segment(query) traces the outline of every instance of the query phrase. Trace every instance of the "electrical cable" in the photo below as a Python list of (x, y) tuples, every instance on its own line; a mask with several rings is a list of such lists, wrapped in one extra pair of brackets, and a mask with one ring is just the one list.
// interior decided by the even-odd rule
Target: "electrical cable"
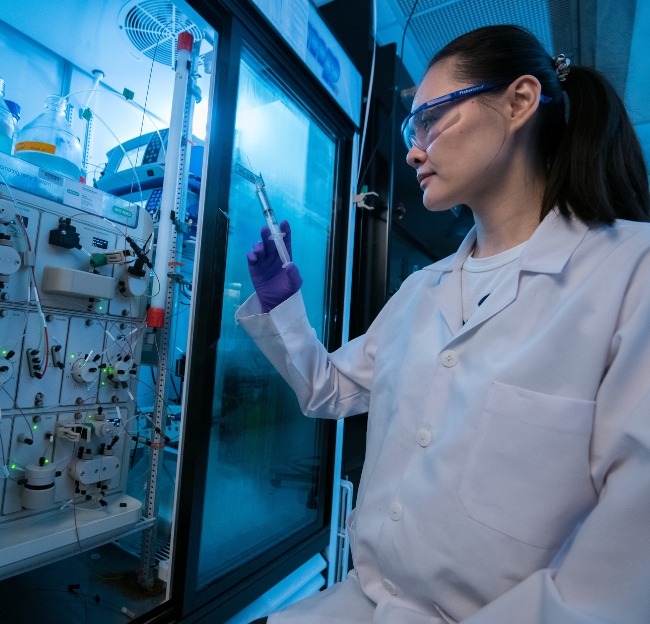
[[(82, 591), (82, 595), (85, 612), (85, 618), (86, 624), (88, 624), (88, 608), (85, 595), (84, 595)], [(72, 585), (68, 587), (71, 594), (74, 591), (69, 588), (73, 586)], [(76, 526), (76, 516), (75, 518), (75, 528)], [(78, 538), (78, 531), (77, 533), (77, 540)], [(80, 542), (79, 544), (80, 548), (81, 548)], [(80, 589), (80, 584), (79, 587)]]
[(169, 377), (177, 397), (178, 405), (181, 405), (181, 396), (179, 393), (173, 378), (173, 374), (171, 373), (170, 372)]
[[(85, 398), (79, 406), (87, 404), (90, 400), (91, 403), (100, 403), (99, 399), (99, 390), (101, 389), (101, 385), (99, 382), (101, 375), (86, 386), (85, 389), (89, 390), (93, 385), (97, 383), (97, 392), (92, 396)], [(136, 337), (134, 341), (130, 346), (130, 353), (133, 354), (133, 347), (137, 342), (144, 335), (145, 331), (141, 331), (140, 335)], [(67, 402), (73, 398), (77, 391), (75, 390), (73, 394), (61, 399), (60, 405), (64, 405), (68, 404)], [(132, 333), (145, 329), (146, 331), (146, 320), (140, 326), (135, 328)], [(99, 354), (102, 359), (111, 347), (113, 345), (110, 345)], [(117, 346), (124, 352), (126, 351), (119, 345)], [(104, 330), (108, 332), (108, 329)]]
[(2, 465), (5, 475), (8, 475), (7, 460), (5, 453), (1, 429), (0, 431), (0, 447), (2, 451)]
[[(40, 379), (44, 376), (47, 371), (49, 362), (49, 339), (46, 319), (42, 309), (40, 297), (35, 276), (34, 266), (31, 267), (32, 282), (36, 299), (37, 309), (42, 321), (45, 346), (45, 364), (42, 372), (35, 373), (34, 376)], [(32, 252), (32, 248), (30, 239), (20, 214), (14, 213), (21, 227), (28, 246), (28, 251)], [(39, 351), (41, 348), (42, 344), (39, 340)]]
[[(45, 513), (37, 513), (32, 516), (28, 516), (2, 523), (0, 523), (0, 530), (15, 528), (12, 523), (15, 522), (20, 521), (20, 523), (39, 522), (55, 515), (66, 509), (72, 503), (72, 499), (60, 507)], [(16, 480), (12, 479), (12, 481), (17, 482)]]
[[(138, 383), (141, 383), (155, 392), (156, 392), (156, 389), (152, 386), (149, 385), (140, 379)], [(167, 409), (169, 414), (173, 413), (168, 403), (163, 399), (162, 400), (164, 405)]]
[[(97, 88), (95, 89), (87, 89), (75, 91), (63, 96), (65, 100), (74, 95), (85, 93), (97, 93), (109, 95), (117, 97), (122, 101), (126, 101), (130, 105), (135, 107), (144, 114), (151, 123), (154, 128), (154, 131), (158, 136), (161, 142), (161, 148), (164, 154), (166, 153), (163, 138), (158, 127), (153, 118), (151, 113), (144, 107), (133, 100), (125, 98), (124, 95), (117, 92)], [(118, 141), (120, 147), (122, 143)], [(94, 116), (95, 112), (91, 110)]]
[[(49, 348), (50, 338), (44, 314), (41, 306), (41, 302), (35, 275), (34, 267), (31, 267), (31, 271), (36, 302), (39, 313), (43, 320), (43, 326), (42, 339), (45, 345), (46, 353), (46, 359), (44, 369), (40, 376), (42, 377), (48, 369), (49, 359)], [(81, 512), (81, 510), (88, 511), (93, 511), (92, 509), (83, 507), (77, 504), (76, 495), (71, 500), (73, 511), (75, 532), (81, 558), (89, 569), (92, 569), (88, 565), (83, 556), (83, 549), (80, 540), (78, 523), (77, 522), (77, 506)], [(149, 82), (147, 88), (147, 93), (145, 99), (145, 106), (141, 107), (134, 102), (131, 103), (141, 109), (143, 114), (141, 123), (140, 136), (142, 136), (145, 116), (148, 117), (154, 126), (156, 125), (151, 118), (147, 111), (146, 107), (147, 105), (153, 67), (153, 60), (149, 78)], [(133, 345), (137, 344), (137, 342), (144, 334), (144, 330), (139, 336), (138, 334), (139, 330), (146, 326), (146, 320), (140, 328), (133, 330), (137, 333), (131, 332), (128, 339), (130, 343), (129, 345), (131, 353), (133, 350)], [(21, 216), (16, 211), (16, 216), (21, 227), (27, 243), (28, 248), (31, 252), (31, 243)], [(78, 588), (84, 600), (84, 605), (86, 617), (86, 621), (88, 621), (88, 606), (85, 599), (86, 595), (79, 585)], [(27, 418), (21, 409), (14, 402), (14, 406), (18, 409), (28, 425), (32, 439), (33, 441), (33, 434)], [(106, 128), (113, 137), (117, 140), (117, 138), (108, 125), (95, 113), (93, 113)], [(51, 445), (52, 447), (52, 461), (54, 461), (54, 446), (51, 439), (45, 449), (44, 456), (46, 455)], [(158, 283), (158, 294), (161, 289), (161, 283), (159, 278), (155, 271), (151, 270)], [(5, 460), (4, 443), (0, 434), (0, 442), (3, 460)], [(77, 442), (73, 447), (71, 459), (66, 460), (69, 464), (74, 458), (77, 447)], [(103, 219), (116, 230), (121, 233), (117, 226), (104, 217), (99, 217)], [(164, 154), (165, 147), (158, 129), (156, 128), (158, 135), (161, 140), (161, 146)], [(180, 403), (180, 396), (172, 377), (172, 383)], [(136, 179), (135, 169), (129, 155), (125, 153), (129, 162), (133, 168)], [(162, 398), (161, 400), (169, 412), (172, 412), (169, 406)], [(138, 178), (137, 183), (139, 188), (141, 199), (142, 201), (142, 190)], [(184, 286), (183, 289), (183, 294), (189, 299), (192, 297), (186, 293)], [(19, 210), (15, 199), (12, 194), (12, 198), (17, 211)], [(94, 317), (103, 318), (103, 316), (96, 313), (92, 313)], [(126, 352), (126, 348), (119, 344), (118, 347), (124, 352)], [(105, 355), (108, 351), (108, 346), (100, 355)], [(108, 92), (106, 91), (100, 91), (100, 88), (86, 91), (91, 91)], [(56, 343), (60, 344), (59, 340), (52, 336)], [(91, 398), (89, 397), (83, 401), (83, 405)], [(121, 143), (118, 139), (118, 143), (124, 152), (124, 150)], [(95, 596), (95, 600), (99, 603), (99, 596)], [(129, 310), (132, 304), (131, 299), (129, 299)], [(91, 387), (94, 381), (86, 387), (87, 389)], [(3, 388), (6, 394), (11, 397), (5, 388)], [(84, 309), (84, 312), (88, 314), (90, 312)], [(91, 255), (85, 250), (84, 250), (86, 254)], [(92, 213), (81, 213), (87, 215)], [(63, 509), (67, 506), (65, 505), (60, 509)], [(163, 435), (163, 438), (170, 439)], [(81, 93), (81, 91), (77, 91), (76, 93)], [(74, 94), (68, 94), (68, 97)], [(151, 295), (148, 297), (152, 297), (156, 295)], [(158, 431), (156, 432), (160, 434), (162, 432)], [(70, 593), (74, 592), (69, 589)], [(9, 190), (9, 186), (7, 183), (7, 187)], [(92, 215), (96, 217), (100, 215)], [(128, 226), (124, 227), (128, 230)], [(177, 314), (181, 314), (180, 310)], [(136, 450), (137, 448), (137, 440), (136, 442)], [(148, 242), (151, 238), (151, 235), (148, 240)], [(52, 591), (59, 591), (57, 590), (49, 590)], [(130, 419), (126, 421), (128, 423)], [(148, 384), (143, 385), (148, 386)]]
[(410, 13), (403, 31), (400, 50), (400, 61), (398, 69), (397, 79), (394, 88), (393, 101), (390, 114), (383, 132), (380, 136), (362, 174), (359, 178), (362, 186), (367, 172), (372, 162), (388, 131), (392, 126), (392, 120), (395, 112), (399, 91), (399, 86), (403, 64), (405, 37), (414, 13), (417, 7), (419, 0), (414, 0)]
[(123, 148), (121, 142), (106, 122), (95, 112), (93, 112), (93, 116), (99, 120), (104, 126), (123, 150), (124, 154), (132, 168), (137, 185), (140, 196), (140, 201), (144, 202), (143, 192), (141, 186), (139, 178), (135, 172), (136, 167), (130, 157), (128, 152)]
[(27, 425), (30, 435), (32, 443), (34, 440), (32, 429), (30, 424), (25, 414), (22, 410), (17, 404), (14, 399), (11, 395), (4, 387), (4, 385), (0, 385), (0, 389), (4, 391), (10, 399), (13, 404), (13, 408), (19, 410), (25, 421)]
[[(148, 98), (156, 56), (158, 47), (162, 37), (162, 33), (156, 42), (153, 52), (149, 75), (147, 85), (144, 104), (140, 130), (139, 134), (139, 138), (143, 137), (142, 136), (143, 128), (145, 116), (144, 112), (146, 108), (148, 102)], [(162, 139), (159, 134), (159, 138), (161, 138), (161, 148), (163, 144)], [(138, 150), (139, 153), (139, 147)]]
[(365, 116), (362, 134), (361, 145), (357, 167), (357, 177), (356, 184), (357, 194), (359, 191), (359, 183), (366, 137), (368, 125), (372, 91), (374, 83), (374, 77), (376, 57), (377, 41), (376, 37), (377, 31), (377, 11), (376, 0), (373, 0), (372, 4), (373, 14), (373, 50), (369, 82), (368, 93), (366, 100)]
[[(125, 231), (123, 232), (112, 222), (102, 215), (88, 212), (89, 213), (83, 212), (74, 214), (69, 218), (74, 218), (78, 216), (91, 216), (102, 220), (117, 231), (125, 240), (125, 250), (126, 248), (126, 243), (127, 231), (129, 227), (125, 225)], [(161, 282), (155, 270), (151, 267), (150, 271), (156, 279), (158, 286), (158, 291), (149, 295), (143, 295), (143, 298), (150, 299), (156, 296), (161, 291)], [(150, 240), (152, 235), (151, 234), (145, 243)], [(151, 251), (151, 248), (144, 253), (147, 254)], [(153, 248), (153, 242), (151, 246)]]
[[(97, 606), (113, 613), (113, 610), (99, 603), (100, 601), (116, 608), (121, 615), (123, 614), (120, 607), (114, 603), (103, 598), (98, 595), (91, 596), (84, 594), (87, 598), (92, 598), (97, 604)], [(79, 596), (79, 595), (70, 590), (63, 590), (48, 588), (35, 588), (30, 590), (36, 592), (43, 592), (60, 593), (75, 597)], [(75, 599), (70, 602), (79, 603)], [(82, 594), (81, 585), (78, 589)], [(78, 585), (77, 583), (72, 585)]]
[(140, 418), (144, 418), (148, 420), (154, 424), (153, 419), (144, 412), (143, 413), (141, 409), (140, 412), (135, 414), (135, 415), (125, 421), (120, 420), (122, 423), (122, 425), (127, 433), (132, 434), (137, 432), (128, 432), (126, 425), (133, 420)]

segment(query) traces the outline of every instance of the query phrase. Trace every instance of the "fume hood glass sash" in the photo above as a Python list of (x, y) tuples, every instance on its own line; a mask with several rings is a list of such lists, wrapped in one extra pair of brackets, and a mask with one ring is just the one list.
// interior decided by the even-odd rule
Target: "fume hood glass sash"
[(234, 172), (235, 163), (262, 174), (279, 221), (286, 218), (292, 225), (293, 254), (304, 280), (302, 291), (310, 321), (322, 339), (326, 321), (329, 254), (337, 154), (337, 143), (298, 102), (273, 80), (266, 68), (249, 53), (243, 53), (240, 69), (229, 202), (230, 225), (220, 337), (217, 350), (207, 475), (203, 511), (197, 584), (199, 589), (226, 576), (236, 577), (235, 571), (252, 562), (260, 562), (269, 551), (282, 543), (293, 542), (328, 523), (324, 518), (324, 499), (331, 493), (324, 488), (324, 422), (305, 418), (291, 389), (234, 320), (235, 311), (253, 292), (245, 257), (253, 242), (259, 239), (264, 220), (252, 183)]

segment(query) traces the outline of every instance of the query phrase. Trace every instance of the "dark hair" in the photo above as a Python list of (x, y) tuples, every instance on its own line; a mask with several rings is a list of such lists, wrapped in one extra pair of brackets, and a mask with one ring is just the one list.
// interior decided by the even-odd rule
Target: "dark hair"
[[(610, 225), (618, 218), (636, 221), (650, 221), (650, 197), (647, 171), (641, 147), (624, 105), (612, 86), (597, 70), (571, 65), (569, 74), (563, 84), (558, 80), (553, 59), (534, 36), (524, 28), (512, 25), (483, 27), (458, 37), (438, 52), (429, 64), (428, 69), (441, 60), (452, 57), (456, 60), (454, 74), (457, 79), (475, 84), (488, 82), (507, 85), (521, 75), (533, 75), (541, 82), (542, 94), (552, 98), (551, 102), (539, 106), (538, 148), (547, 168), (548, 177), (542, 204), (541, 220), (556, 206), (565, 217), (574, 214), (586, 223), (603, 223)], [(569, 116), (566, 122), (563, 89), (569, 98)]]

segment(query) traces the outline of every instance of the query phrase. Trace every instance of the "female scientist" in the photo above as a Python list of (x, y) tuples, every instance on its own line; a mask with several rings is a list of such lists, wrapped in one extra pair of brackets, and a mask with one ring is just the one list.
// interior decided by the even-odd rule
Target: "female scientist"
[(295, 265), (284, 270), (266, 230), (247, 258), (256, 292), (239, 310), (236, 317), (296, 393), (305, 415), (335, 419), (369, 411), (367, 453), (356, 508), (348, 520), (354, 567), (347, 580), (271, 616), (269, 624), (445, 624), (648, 624), (650, 620), (650, 224), (648, 180), (640, 145), (622, 103), (606, 80), (593, 69), (571, 66), (562, 55), (553, 59), (530, 33), (516, 26), (493, 26), (473, 31), (452, 41), (433, 58), (402, 128), (410, 164), (416, 171), (426, 209), (439, 212), (464, 203), (472, 209), (476, 223), (455, 254), (409, 276), (366, 333), (329, 355), (308, 323), (300, 292), (301, 279)]

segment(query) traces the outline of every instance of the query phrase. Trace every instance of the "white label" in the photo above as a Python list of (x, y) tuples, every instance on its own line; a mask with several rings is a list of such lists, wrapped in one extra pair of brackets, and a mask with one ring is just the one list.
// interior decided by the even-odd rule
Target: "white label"
[(103, 199), (101, 191), (92, 187), (64, 178), (64, 191), (63, 200), (64, 204), (73, 208), (96, 214), (102, 214), (102, 209)]

